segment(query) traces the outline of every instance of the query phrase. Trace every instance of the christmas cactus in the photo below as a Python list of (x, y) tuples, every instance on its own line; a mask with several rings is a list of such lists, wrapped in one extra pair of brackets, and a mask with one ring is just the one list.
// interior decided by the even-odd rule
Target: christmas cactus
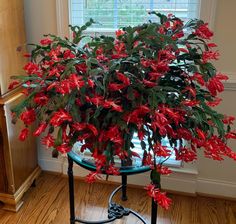
[[(158, 204), (167, 209), (171, 201), (160, 189), (160, 174), (168, 174), (172, 171), (162, 164), (172, 154), (171, 150), (161, 144), (163, 137), (168, 139), (175, 152), (176, 160), (191, 162), (196, 160), (198, 151), (203, 151), (206, 157), (216, 160), (223, 160), (225, 156), (236, 160), (236, 154), (227, 145), (227, 139), (236, 138), (236, 132), (231, 130), (234, 117), (220, 114), (214, 108), (222, 100), (216, 96), (225, 89), (221, 80), (227, 80), (227, 76), (216, 71), (211, 61), (218, 59), (219, 53), (213, 49), (217, 46), (210, 41), (213, 35), (207, 24), (200, 20), (191, 20), (185, 23), (173, 15), (166, 16), (152, 11), (160, 22), (150, 22), (134, 27), (127, 26), (117, 31), (115, 37), (108, 36), (92, 37), (82, 46), (84, 30), (94, 22), (91, 20), (81, 27), (75, 26), (71, 28), (73, 35), (73, 40), (52, 35), (48, 35), (38, 45), (34, 45), (31, 55), (27, 55), (31, 60), (23, 67), (28, 75), (15, 77), (11, 87), (19, 82), (23, 83), (25, 99), (13, 109), (13, 120), (20, 118), (26, 126), (19, 135), (20, 140), (25, 140), (29, 132), (28, 126), (37, 120), (39, 125), (32, 135), (38, 136), (45, 132), (42, 138), (42, 143), (48, 147), (63, 153), (68, 153), (76, 142), (81, 142), (81, 152), (88, 148), (91, 152), (98, 170), (89, 174), (85, 179), (89, 182), (93, 182), (102, 173), (118, 175), (119, 171), (114, 161), (114, 156), (126, 161), (134, 157), (141, 157), (143, 165), (151, 167), (151, 184), (146, 187), (148, 193)], [(134, 132), (138, 135), (143, 151), (142, 155), (136, 154), (132, 140)]]

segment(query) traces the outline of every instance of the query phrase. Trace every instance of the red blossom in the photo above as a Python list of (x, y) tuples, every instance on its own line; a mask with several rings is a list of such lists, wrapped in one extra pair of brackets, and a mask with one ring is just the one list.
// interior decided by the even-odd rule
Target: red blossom
[(47, 104), (49, 99), (45, 94), (41, 92), (42, 93), (39, 93), (35, 94), (34, 98), (34, 102), (39, 105), (42, 106)]
[(197, 105), (201, 102), (200, 101), (194, 100), (185, 100), (181, 102), (182, 105), (183, 103), (183, 105), (192, 107)]
[(111, 83), (108, 85), (108, 89), (111, 91), (118, 91), (124, 88), (126, 86), (123, 84)]
[(84, 63), (80, 63), (82, 64), (78, 64), (75, 66), (77, 71), (82, 73), (86, 73), (87, 69), (87, 65)]
[(155, 82), (149, 81), (144, 79), (143, 81), (144, 85), (150, 88), (151, 88), (157, 85)]
[(222, 100), (221, 98), (215, 97), (214, 100), (206, 102), (207, 105), (211, 107), (215, 107), (215, 106), (219, 105)]
[(52, 125), (57, 127), (61, 125), (62, 123), (67, 122), (71, 122), (72, 120), (72, 116), (66, 111), (62, 109), (58, 110), (60, 111), (55, 112), (51, 118), (50, 123)]
[(47, 38), (43, 39), (40, 41), (40, 44), (44, 45), (48, 45), (52, 43), (53, 41), (51, 39)]
[(163, 146), (159, 143), (157, 143), (153, 146), (155, 155), (161, 157), (169, 157), (171, 154), (171, 150), (166, 147), (167, 146)]
[(172, 173), (172, 171), (167, 167), (160, 164), (158, 164), (157, 168), (157, 172), (161, 174), (162, 175), (168, 175)]
[(72, 150), (70, 149), (73, 148), (66, 143), (62, 143), (61, 145), (57, 146), (56, 145), (56, 150), (57, 150), (62, 153), (66, 153)]
[(236, 131), (232, 132), (234, 131), (230, 132), (228, 132), (225, 136), (225, 138), (230, 139), (236, 139)]
[(194, 73), (192, 77), (192, 80), (195, 80), (202, 86), (206, 85), (205, 84), (205, 82), (203, 78), (203, 75), (199, 73)]
[(201, 25), (196, 29), (196, 31), (194, 33), (195, 35), (201, 38), (206, 39), (211, 39), (212, 35), (213, 37), (213, 33), (210, 29), (209, 31), (208, 24), (209, 23), (205, 23)]
[(124, 73), (117, 72), (116, 74), (118, 78), (125, 86), (129, 86), (130, 85), (130, 81), (128, 77), (123, 74)]
[(123, 112), (123, 110), (122, 106), (118, 105), (118, 104), (111, 100), (105, 100), (102, 104), (103, 107), (106, 108), (110, 108), (115, 111), (119, 112)]
[(46, 146), (47, 146), (47, 148), (53, 147), (54, 145), (55, 139), (51, 136), (53, 135), (49, 134), (48, 135), (42, 138), (42, 144)]
[(65, 50), (63, 54), (63, 58), (66, 59), (72, 59), (76, 57), (74, 54), (75, 53), (70, 52), (72, 51), (68, 49), (69, 50)]
[(32, 123), (36, 120), (36, 114), (34, 109), (29, 109), (27, 110), (20, 115), (20, 119), (24, 122), (25, 125), (30, 125)]
[(32, 62), (28, 62), (24, 67), (24, 70), (29, 74), (34, 74), (38, 73), (39, 69), (38, 65)]
[(176, 160), (181, 160), (185, 162), (191, 162), (197, 159), (197, 157), (196, 152), (195, 152), (191, 150), (186, 147), (181, 146), (178, 150), (175, 147), (174, 150), (175, 150)]
[(115, 165), (109, 165), (106, 169), (106, 173), (110, 175), (120, 175), (119, 169), (115, 167), (113, 166)]
[(216, 52), (212, 51), (205, 51), (204, 53), (203, 51), (202, 57), (203, 63), (206, 63), (210, 60), (218, 60), (219, 56), (220, 56), (219, 52), (215, 51)]
[(28, 128), (24, 128), (23, 131), (22, 129), (18, 138), (20, 141), (25, 141), (26, 137), (27, 138), (29, 134), (29, 129)]
[(229, 116), (225, 115), (223, 120), (222, 120), (224, 124), (234, 125), (233, 124), (233, 123), (235, 119), (235, 117), (233, 116)]
[(9, 84), (8, 89), (10, 90), (14, 88), (16, 88), (14, 87), (20, 84), (20, 82), (18, 81), (13, 81)]
[(122, 30), (118, 30), (115, 32), (117, 37), (121, 36), (122, 35), (126, 33)]
[(99, 173), (97, 172), (91, 172), (86, 176), (85, 181), (88, 183), (93, 183), (98, 179), (99, 175)]
[(212, 96), (216, 96), (217, 94), (217, 92), (221, 92), (224, 91), (224, 86), (221, 81), (222, 80), (226, 80), (229, 78), (225, 75), (221, 74), (217, 74), (217, 75), (213, 77), (208, 81), (207, 86), (208, 89), (212, 95)]
[(165, 192), (161, 192), (160, 189), (156, 188), (155, 185), (151, 184), (150, 184), (145, 187), (145, 188), (147, 191), (148, 195), (154, 199), (154, 201), (156, 201), (159, 205), (165, 209), (168, 209), (172, 201), (167, 197)]
[(43, 132), (44, 132), (47, 127), (48, 124), (46, 122), (42, 122), (44, 123), (41, 123), (33, 134), (34, 136), (38, 136)]

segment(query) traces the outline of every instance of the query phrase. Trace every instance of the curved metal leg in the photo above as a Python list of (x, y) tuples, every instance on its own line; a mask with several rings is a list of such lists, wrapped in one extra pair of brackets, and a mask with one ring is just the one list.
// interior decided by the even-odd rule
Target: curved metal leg
[(70, 224), (74, 224), (75, 222), (75, 214), (74, 197), (74, 184), (73, 167), (73, 161), (69, 156), (68, 158), (68, 169), (69, 185), (69, 193), (70, 209)]
[(121, 197), (122, 201), (126, 201), (128, 199), (127, 196), (127, 175), (122, 175), (122, 196)]

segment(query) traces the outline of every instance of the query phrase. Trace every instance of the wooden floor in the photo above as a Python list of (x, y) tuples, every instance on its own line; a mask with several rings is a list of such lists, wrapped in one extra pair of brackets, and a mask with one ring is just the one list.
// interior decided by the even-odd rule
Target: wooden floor
[[(69, 213), (68, 192), (67, 179), (58, 175), (43, 173), (37, 181), (37, 186), (29, 190), (24, 196), (25, 202), (19, 213), (14, 213), (3, 211), (0, 206), (0, 224), (69, 224)], [(191, 197), (175, 195), (169, 195), (173, 200), (173, 205), (169, 211), (158, 210), (158, 224), (236, 224), (236, 202), (204, 197)], [(90, 218), (91, 220), (104, 219), (107, 215), (107, 200), (111, 191), (114, 189), (114, 185), (102, 184), (97, 183), (89, 185), (81, 181), (76, 180), (75, 184), (76, 194), (76, 213), (82, 218)], [(124, 206), (131, 208), (139, 212), (148, 220), (150, 220), (150, 210), (151, 204), (149, 199), (146, 195), (145, 190), (140, 189), (128, 188), (128, 201), (122, 202)], [(116, 224), (135, 224), (142, 223), (130, 215), (129, 217), (113, 222)], [(118, 194), (113, 200), (120, 202)]]

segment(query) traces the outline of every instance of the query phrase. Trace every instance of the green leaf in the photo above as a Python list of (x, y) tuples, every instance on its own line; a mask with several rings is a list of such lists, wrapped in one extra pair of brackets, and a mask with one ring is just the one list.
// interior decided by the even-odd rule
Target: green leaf
[(60, 127), (58, 131), (56, 140), (55, 141), (55, 145), (58, 146), (62, 144), (62, 128)]
[(150, 177), (152, 181), (153, 184), (156, 185), (157, 188), (161, 188), (161, 184), (160, 173), (157, 172), (155, 168), (154, 170), (151, 171)]

